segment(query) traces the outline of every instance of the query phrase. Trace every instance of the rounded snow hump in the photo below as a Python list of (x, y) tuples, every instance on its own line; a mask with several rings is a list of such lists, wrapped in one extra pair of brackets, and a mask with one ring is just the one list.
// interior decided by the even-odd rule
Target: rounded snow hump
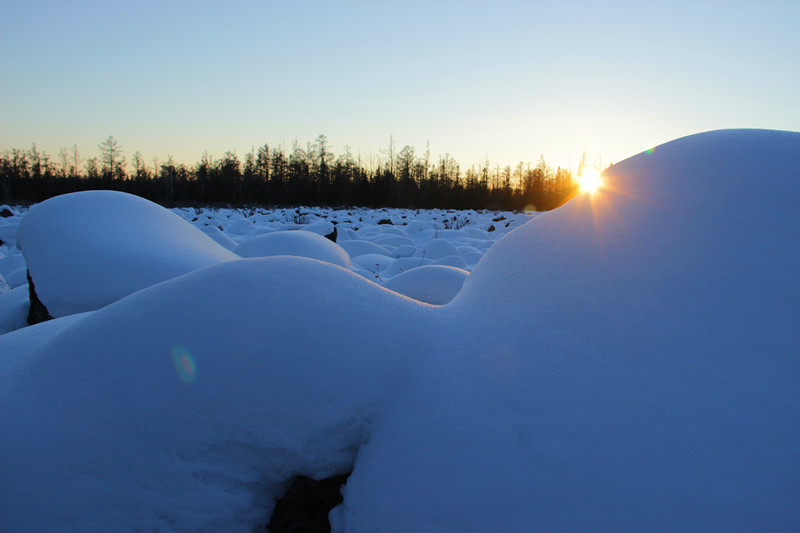
[(330, 517), (335, 531), (353, 533), (379, 531), (771, 531), (800, 529), (798, 469), (800, 462), (800, 276), (800, 133), (754, 130), (724, 130), (682, 138), (621, 162), (603, 173), (604, 187), (593, 195), (583, 194), (513, 230), (490, 249), (449, 304), (437, 307), (415, 302), (330, 264), (294, 257), (248, 259), (212, 265), (137, 292), (75, 322), (0, 337), (0, 473), (0, 515), (9, 530), (107, 531), (112, 530), (249, 531), (266, 524), (276, 499), (295, 475), (323, 478), (353, 470)]
[(19, 231), (19, 246), (22, 250), (39, 298), (54, 317), (97, 309), (138, 290), (199, 268), (238, 257), (177, 215), (158, 205), (140, 197), (117, 191), (85, 191), (54, 197), (34, 206), (23, 216)]

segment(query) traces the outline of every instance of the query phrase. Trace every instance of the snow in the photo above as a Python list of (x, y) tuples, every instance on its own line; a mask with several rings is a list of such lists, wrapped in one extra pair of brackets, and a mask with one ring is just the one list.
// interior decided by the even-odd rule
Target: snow
[(5, 278), (6, 281), (11, 288), (15, 288), (27, 283), (27, 269), (24, 267), (18, 269), (14, 271)]
[(0, 276), (8, 277), (17, 270), (25, 267), (25, 258), (20, 254), (15, 254), (4, 257), (0, 257)]
[(428, 265), (411, 269), (396, 275), (383, 283), (383, 287), (420, 301), (436, 305), (442, 305), (450, 302), (461, 289), (463, 284), (469, 273), (465, 270), (451, 266)]
[(232, 251), (237, 245), (237, 243), (216, 226), (200, 226), (199, 229), (219, 244), (225, 248)]
[(605, 175), (608, 187), (597, 196), (579, 196), (560, 209), (543, 214), (497, 243), (475, 268), (455, 300), (440, 310), (446, 339), (433, 348), (418, 382), (388, 408), (361, 451), (346, 487), (342, 518), (346, 531), (395, 530), (467, 531), (602, 530), (641, 531), (719, 531), (794, 530), (800, 527), (800, 424), (799, 250), (800, 134), (757, 131), (722, 131), (681, 139), (614, 166)]
[(351, 258), (355, 258), (364, 255), (380, 255), (391, 256), (391, 252), (385, 248), (369, 241), (348, 239), (341, 242), (337, 241), (338, 244), (348, 253)]
[[(145, 289), (87, 316), (44, 346), (28, 350), (1, 337), (4, 371), (0, 381), (4, 394), (0, 498), (0, 513), (9, 532), (55, 528), (61, 531), (156, 530), (197, 531), (250, 531), (258, 520), (266, 524), (272, 502), (285, 479), (296, 473), (330, 474), (348, 471), (368, 433), (368, 428), (383, 395), (394, 389), (424, 351), (430, 325), (425, 308), (329, 263), (294, 257), (272, 257), (221, 263)], [(409, 339), (407, 327), (422, 334)]]
[(29, 291), (27, 283), (23, 285), (6, 291), (0, 291), (0, 335), (22, 328), (27, 325), (27, 318), (29, 307)]
[(250, 238), (240, 243), (233, 251), (241, 257), (263, 257), (279, 255), (290, 255), (310, 258), (328, 262), (346, 268), (350, 266), (350, 256), (343, 248), (330, 240), (316, 233), (303, 230), (295, 230), (291, 231), (279, 231)]
[(140, 289), (208, 265), (238, 257), (174, 214), (146, 200), (117, 191), (85, 191), (56, 197), (34, 206), (24, 215), (19, 229), (18, 242), (36, 287), (37, 294), (52, 316), (57, 317), (97, 309)]
[[(490, 234), (444, 231), (441, 225), (455, 215), (443, 211), (384, 233), (376, 221), (404, 219), (398, 211), (326, 213), (351, 240), (406, 233), (428, 261), (447, 245), (455, 249), (439, 257), (481, 253), (499, 232), (506, 233), (475, 266), (450, 304), (435, 307), (388, 290), (386, 286), (445, 266), (413, 266), (378, 285), (344, 268), (312, 259), (285, 256), (221, 261), (145, 287), (93, 312), (0, 335), (0, 518), (8, 531), (249, 531), (267, 522), (273, 505), (293, 475), (324, 477), (352, 470), (341, 505), (330, 512), (335, 532), (400, 531), (790, 531), (800, 529), (800, 330), (800, 234), (800, 133), (755, 130), (723, 130), (678, 139), (613, 166), (604, 173), (605, 187), (595, 195), (579, 195), (557, 210), (533, 217), (507, 215)], [(25, 214), (19, 237), (35, 281), (35, 261), (55, 271), (59, 261), (34, 252), (38, 240), (58, 244), (45, 228), (45, 202)], [(64, 253), (113, 231), (70, 223), (71, 245)], [(136, 227), (118, 224), (114, 250), (143, 243)], [(231, 213), (222, 225), (233, 240), (258, 225)], [(93, 267), (100, 252), (94, 247), (79, 255)], [(293, 212), (267, 223), (277, 232)], [(402, 261), (381, 254), (388, 272)], [(493, 218), (480, 216), (474, 226), (486, 230)], [(25, 232), (28, 221), (42, 220), (39, 231)]]
[(459, 254), (458, 250), (447, 240), (443, 238), (435, 238), (423, 244), (415, 253), (413, 257), (424, 257), (433, 260), (440, 259), (449, 256)]
[(379, 254), (363, 254), (355, 257), (351, 260), (357, 265), (366, 270), (374, 273), (380, 276), (382, 272), (386, 271), (395, 261), (395, 259), (385, 255)]
[[(11, 216), (13, 217), (0, 218), (0, 246), (4, 243), (7, 245), (16, 246), (16, 237), (18, 230), (20, 220), (20, 216)], [(1, 206), (0, 205), (0, 211), (7, 207)]]

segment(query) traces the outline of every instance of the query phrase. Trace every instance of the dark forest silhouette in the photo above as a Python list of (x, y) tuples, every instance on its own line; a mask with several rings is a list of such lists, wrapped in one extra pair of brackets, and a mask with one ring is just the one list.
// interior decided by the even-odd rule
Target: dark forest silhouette
[(571, 172), (565, 169), (549, 167), (541, 156), (535, 165), (521, 162), (514, 167), (491, 166), (489, 162), (464, 170), (448, 153), (432, 162), (429, 149), (419, 156), (410, 145), (397, 150), (391, 137), (387, 149), (381, 151), (381, 157), (367, 161), (353, 155), (347, 146), (343, 154), (335, 155), (330, 149), (325, 135), (321, 135), (313, 142), (302, 146), (295, 141), (290, 151), (265, 144), (244, 154), (243, 158), (231, 151), (214, 160), (204, 151), (200, 161), (191, 166), (169, 159), (146, 162), (138, 151), (127, 162), (122, 147), (112, 135), (98, 145), (101, 156), (82, 159), (76, 145), (70, 150), (62, 148), (55, 159), (33, 146), (27, 150), (7, 148), (0, 157), (0, 193), (5, 202), (36, 203), (58, 194), (93, 189), (111, 189), (132, 193), (165, 205), (308, 205), (466, 209), (551, 209), (563, 203), (575, 190)]

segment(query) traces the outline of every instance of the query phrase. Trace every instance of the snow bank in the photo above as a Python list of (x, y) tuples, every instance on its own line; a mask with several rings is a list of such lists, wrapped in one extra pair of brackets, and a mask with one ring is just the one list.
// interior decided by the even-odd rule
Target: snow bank
[(340, 242), (336, 242), (348, 253), (351, 258), (355, 258), (364, 255), (384, 255), (390, 258), (391, 252), (383, 247), (366, 240), (356, 240), (350, 239)]
[(237, 245), (237, 243), (220, 230), (217, 226), (202, 225), (198, 227), (201, 231), (223, 247), (229, 250), (233, 250)]
[(52, 316), (57, 317), (99, 308), (140, 289), (202, 267), (237, 257), (177, 215), (145, 199), (115, 191), (87, 191), (55, 197), (34, 206), (24, 215), (19, 230), (19, 244), (36, 287), (37, 294)]
[(718, 131), (680, 139), (620, 163), (605, 173), (606, 188), (593, 197), (584, 195), (510, 233), (485, 254), (451, 304), (440, 309), (449, 335), (432, 349), (419, 381), (394, 403), (359, 454), (340, 512), (345, 531), (396, 530), (474, 531), (788, 531), (800, 528), (800, 423), (800, 247), (800, 179), (800, 133), (749, 131)]
[(43, 342), (21, 342), (16, 335), (0, 336), (0, 473), (0, 515), (10, 531), (251, 531), (264, 522), (291, 475), (322, 477), (354, 469), (344, 489), (344, 503), (332, 512), (336, 531), (771, 531), (800, 529), (800, 423), (800, 310), (800, 210), (800, 133), (734, 129), (686, 137), (626, 160), (605, 173), (606, 187), (593, 197), (582, 195), (514, 230), (488, 251), (452, 302), (439, 308), (417, 303), (325, 262), (290, 257), (238, 260), (210, 266), (140, 291), (85, 317)]
[[(0, 245), (4, 244), (12, 246), (16, 246), (18, 230), (20, 221), (18, 216), (13, 216), (15, 217), (0, 218)], [(0, 211), (2, 211), (1, 206)]]
[(439, 259), (453, 255), (458, 255), (458, 250), (447, 240), (443, 238), (435, 238), (421, 245), (416, 253), (415, 251), (414, 257), (424, 257), (433, 260)]
[(0, 374), (0, 389), (4, 394), (0, 440), (0, 515), (7, 531), (253, 531), (255, 523), (267, 523), (273, 500), (292, 475), (326, 476), (350, 469), (383, 396), (397, 389), (422, 355), (432, 336), (427, 308), (396, 295), (345, 270), (326, 263), (293, 257), (274, 257), (221, 263), (145, 289), (81, 319), (47, 344), (25, 349), (13, 335), (0, 337), (3, 370)]
[(29, 292), (28, 285), (27, 284), (5, 291), (0, 290), (0, 335), (22, 328), (26, 326), (29, 307)]
[(294, 230), (290, 231), (280, 231), (253, 237), (242, 242), (233, 251), (242, 257), (266, 257), (278, 255), (288, 255), (311, 258), (331, 263), (346, 268), (350, 267), (350, 256), (342, 247), (317, 233), (301, 230)]
[(430, 265), (417, 267), (398, 274), (382, 283), (383, 287), (417, 300), (436, 305), (442, 305), (451, 301), (460, 290), (469, 273), (465, 270), (451, 266)]

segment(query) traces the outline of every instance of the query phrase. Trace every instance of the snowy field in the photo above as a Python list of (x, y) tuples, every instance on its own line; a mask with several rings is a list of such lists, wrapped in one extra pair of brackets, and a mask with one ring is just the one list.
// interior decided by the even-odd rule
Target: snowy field
[[(678, 139), (610, 167), (597, 194), (580, 194), (558, 210), (540, 214), (387, 210), (169, 210), (118, 192), (90, 192), (58, 197), (0, 220), (0, 329), (0, 409), (0, 531), (251, 531), (266, 524), (288, 481), (299, 474), (318, 479), (352, 471), (329, 518), (335, 532), (640, 531), (799, 531), (800, 516), (800, 133), (759, 130), (721, 130)], [(27, 328), (28, 292), (26, 270), (53, 319)]]
[(68, 195), (35, 208), (33, 216), (27, 219), (25, 232), (31, 236), (24, 254), (17, 244), (19, 227), (27, 208), (0, 205), (6, 216), (0, 219), (0, 321), (0, 334), (24, 327), (28, 311), (27, 257), (33, 259), (32, 269), (38, 292), (54, 318), (100, 308), (132, 292), (210, 264), (233, 259), (288, 255), (306, 257), (336, 264), (404, 295), (432, 304), (446, 304), (460, 289), (470, 270), (496, 240), (536, 215), (532, 212), (468, 211), (389, 209), (333, 209), (323, 208), (261, 209), (178, 208), (170, 210), (211, 238), (204, 237), (154, 204), (121, 193), (93, 191), (88, 193)]

